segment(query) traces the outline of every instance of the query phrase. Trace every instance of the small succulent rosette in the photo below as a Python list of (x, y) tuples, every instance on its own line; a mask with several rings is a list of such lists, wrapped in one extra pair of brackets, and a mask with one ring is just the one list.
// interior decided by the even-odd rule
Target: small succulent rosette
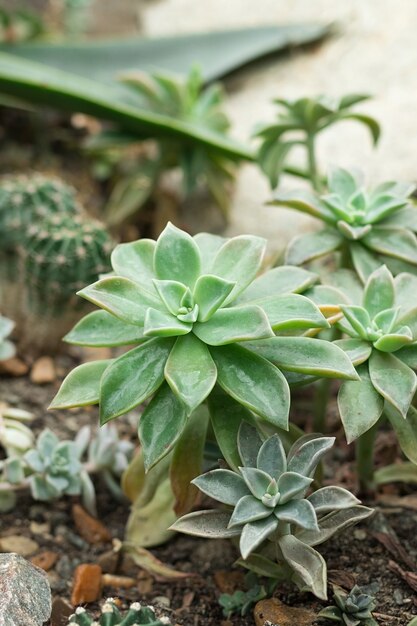
[(368, 517), (373, 511), (360, 505), (356, 497), (344, 488), (332, 485), (310, 492), (317, 466), (324, 455), (334, 445), (334, 438), (317, 435), (307, 435), (300, 438), (286, 454), (278, 434), (261, 441), (256, 429), (244, 422), (239, 430), (238, 449), (242, 464), (237, 471), (226, 469), (215, 469), (196, 478), (193, 482), (203, 493), (231, 508), (232, 512), (225, 510), (208, 510), (189, 513), (173, 524), (172, 529), (189, 534), (210, 538), (238, 537), (241, 556), (240, 564), (260, 574), (281, 580), (292, 579), (299, 587), (310, 591), (320, 598), (327, 598), (327, 581), (326, 564), (322, 556), (312, 547), (324, 542), (340, 530)]
[(378, 626), (378, 622), (374, 619), (372, 612), (376, 606), (376, 602), (374, 596), (370, 594), (367, 588), (355, 585), (349, 593), (337, 586), (333, 587), (334, 595), (333, 593), (334, 606), (327, 607), (319, 613), (319, 617), (332, 621), (340, 622), (345, 626)]

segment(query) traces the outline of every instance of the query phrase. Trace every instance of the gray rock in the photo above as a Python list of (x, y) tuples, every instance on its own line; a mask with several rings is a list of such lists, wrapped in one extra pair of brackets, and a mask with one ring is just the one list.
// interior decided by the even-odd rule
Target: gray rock
[(51, 616), (51, 596), (50, 587), (45, 572), (15, 553), (0, 554), (0, 626), (40, 626)]

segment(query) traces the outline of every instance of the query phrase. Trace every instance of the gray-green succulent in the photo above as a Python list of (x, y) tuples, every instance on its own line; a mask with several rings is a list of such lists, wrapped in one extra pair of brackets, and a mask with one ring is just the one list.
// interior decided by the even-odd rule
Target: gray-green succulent
[(12, 332), (14, 328), (14, 322), (4, 316), (0, 315), (0, 361), (6, 360), (12, 358), (15, 354), (15, 346), (8, 338)]
[(334, 586), (334, 593), (333, 598), (334, 602), (334, 606), (327, 607), (319, 613), (319, 617), (332, 621), (340, 622), (345, 626), (378, 626), (378, 622), (373, 617), (372, 612), (375, 608), (376, 604), (374, 596), (368, 593), (366, 588), (361, 588), (356, 584), (349, 593), (337, 586)]
[(31, 429), (25, 424), (31, 422), (34, 418), (33, 414), (25, 410), (12, 407), (0, 402), (0, 444), (4, 449), (8, 457), (20, 456), (33, 446), (34, 442), (34, 435)]
[(339, 530), (367, 517), (373, 511), (360, 505), (356, 497), (344, 488), (333, 486), (327, 486), (310, 493), (314, 474), (321, 459), (334, 443), (334, 438), (317, 435), (307, 435), (300, 438), (286, 455), (283, 445), (277, 434), (262, 441), (255, 428), (244, 422), (239, 429), (238, 447), (242, 465), (235, 471), (224, 469), (215, 469), (196, 478), (193, 482), (202, 492), (232, 509), (231, 511), (209, 510), (189, 513), (173, 524), (172, 529), (189, 534), (211, 538), (238, 537), (242, 564), (260, 574), (279, 579), (291, 579), (302, 589), (307, 589), (322, 599), (327, 597), (327, 581), (326, 564), (323, 558), (313, 547), (325, 541)]
[(123, 612), (119, 609), (113, 598), (108, 598), (101, 608), (101, 612), (99, 617), (95, 618), (82, 607), (78, 607), (73, 615), (71, 615), (68, 621), (68, 625), (73, 624), (80, 626), (162, 626), (171, 624), (170, 618), (163, 616), (158, 618), (153, 607), (149, 606), (143, 606), (138, 602), (134, 602), (127, 611)]
[(339, 267), (353, 267), (363, 282), (384, 262), (394, 274), (405, 271), (416, 272), (417, 260), (417, 210), (410, 197), (415, 185), (397, 182), (385, 182), (367, 191), (360, 173), (335, 167), (329, 174), (327, 183), (328, 191), (320, 196), (304, 190), (277, 193), (271, 204), (285, 206), (311, 215), (324, 222), (325, 228), (316, 232), (297, 236), (289, 244), (286, 254), (286, 262), (290, 264), (301, 265), (336, 252), (340, 253)]

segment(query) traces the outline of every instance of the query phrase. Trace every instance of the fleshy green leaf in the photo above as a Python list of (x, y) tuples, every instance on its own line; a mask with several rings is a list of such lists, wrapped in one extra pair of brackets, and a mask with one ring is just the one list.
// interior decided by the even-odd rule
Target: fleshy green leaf
[(202, 323), (196, 322), (193, 327), (193, 332), (205, 343), (212, 346), (220, 346), (232, 343), (270, 337), (274, 335), (267, 317), (261, 307), (253, 305), (247, 305), (236, 307), (226, 308), (218, 310), (207, 322)]
[(303, 499), (293, 500), (281, 505), (281, 504), (273, 511), (278, 520), (293, 524), (309, 530), (318, 529), (317, 518), (313, 505), (308, 500)]
[(240, 539), (240, 550), (243, 558), (246, 559), (250, 554), (252, 552), (275, 531), (278, 525), (278, 520), (273, 516), (250, 523), (247, 523), (244, 527)]
[(337, 250), (343, 241), (343, 237), (335, 231), (323, 229), (317, 232), (296, 236), (290, 243), (286, 252), (286, 263), (291, 265), (301, 265), (328, 254)]
[(361, 503), (354, 495), (344, 488), (337, 486), (327, 486), (319, 489), (311, 494), (308, 498), (309, 502), (314, 506), (316, 513), (321, 513), (345, 509)]
[(384, 352), (390, 353), (394, 352), (407, 345), (410, 345), (413, 341), (413, 336), (411, 330), (407, 326), (403, 326), (397, 330), (383, 336), (374, 342), (374, 347), (378, 350)]
[(200, 251), (201, 263), (201, 271), (205, 274), (211, 273), (211, 269), (213, 264), (214, 259), (219, 250), (227, 240), (226, 238), (209, 233), (199, 233), (194, 236), (194, 239)]
[(251, 283), (239, 297), (239, 302), (253, 302), (263, 298), (268, 297), (272, 294), (277, 295), (281, 295), (293, 293), (300, 293), (317, 282), (318, 278), (317, 274), (298, 267), (288, 266), (280, 266), (272, 269), (262, 274)]
[(365, 286), (363, 305), (373, 319), (379, 312), (395, 307), (395, 294), (393, 277), (385, 265), (383, 266), (371, 274)]
[(302, 542), (296, 537), (292, 535), (285, 535), (279, 539), (279, 545), (285, 560), (303, 583), (303, 588), (310, 591), (323, 600), (327, 599), (327, 569), (326, 564), (322, 556), (310, 546)]
[(286, 430), (288, 429), (288, 420), (290, 397), (288, 384), (281, 372), (272, 363), (240, 346), (234, 345), (219, 347), (211, 347), (210, 351), (217, 367), (218, 375), (218, 383), (233, 397), (245, 406), (273, 424)]
[(165, 366), (165, 378), (173, 391), (192, 411), (201, 404), (209, 394), (213, 388), (217, 377), (217, 370), (209, 351), (206, 345), (197, 338), (193, 333), (190, 333), (182, 337), (178, 337), (170, 353)]
[(358, 373), (361, 377), (361, 381), (345, 381), (340, 388), (338, 396), (338, 407), (341, 419), (345, 430), (347, 442), (350, 443), (369, 430), (379, 419), (383, 411), (384, 403), (382, 396), (375, 389), (369, 377), (367, 364), (358, 368)]
[(63, 339), (68, 343), (84, 346), (103, 347), (108, 347), (126, 345), (140, 343), (145, 340), (141, 329), (136, 325), (127, 324), (126, 322), (105, 311), (100, 310), (88, 314), (78, 322), (75, 326)]
[(117, 275), (127, 278), (138, 283), (145, 289), (154, 295), (155, 292), (152, 280), (155, 278), (153, 263), (154, 253), (156, 244), (155, 241), (148, 239), (142, 239), (129, 243), (119, 244), (113, 251), (111, 257), (112, 266)]
[(154, 257), (154, 267), (156, 276), (162, 280), (176, 280), (192, 288), (201, 272), (201, 260), (198, 246), (192, 237), (169, 222), (166, 227), (157, 240)]
[(79, 295), (112, 314), (130, 324), (143, 325), (146, 312), (149, 306), (159, 308), (163, 306), (158, 299), (129, 279), (118, 277), (109, 277), (98, 281), (78, 292)]
[(241, 531), (239, 528), (228, 528), (228, 524), (230, 519), (230, 513), (222, 511), (210, 510), (200, 511), (187, 514), (178, 520), (171, 526), (171, 530), (184, 533), (189, 535), (214, 539), (219, 538), (228, 538), (240, 535)]
[(148, 470), (152, 467), (171, 451), (178, 440), (181, 436), (187, 422), (188, 412), (184, 404), (173, 393), (167, 384), (163, 384), (141, 416), (139, 423), (139, 438), (143, 448), (145, 468)]
[[(341, 309), (345, 317), (349, 324), (344, 323), (344, 319), (339, 323), (340, 327), (347, 333), (355, 336), (359, 335), (362, 339), (367, 340), (368, 336), (368, 330), (371, 326), (371, 320), (368, 311), (362, 307), (355, 305), (341, 305)], [(351, 326), (354, 332), (348, 327)]]
[(276, 337), (269, 339), (261, 340), (249, 344), (251, 350), (262, 356), (283, 369), (295, 372), (334, 378), (358, 379), (356, 372), (348, 356), (336, 345), (327, 341), (305, 337)]
[(99, 403), (100, 389), (100, 382), (105, 371), (112, 362), (111, 358), (106, 360), (96, 361), (83, 364), (72, 370), (64, 380), (58, 392), (50, 405), (49, 409), (68, 408), (79, 406), (87, 406)]
[(374, 350), (369, 360), (369, 372), (372, 383), (376, 390), (406, 418), (407, 413), (417, 387), (417, 376), (412, 370), (399, 359), (392, 354), (379, 352)]
[(101, 380), (100, 399), (100, 418), (102, 424), (131, 410), (145, 400), (159, 388), (164, 379), (164, 368), (173, 344), (172, 339), (161, 339), (157, 338), (144, 343), (138, 347), (131, 350), (114, 361)]
[(232, 291), (226, 299), (224, 305), (234, 300), (240, 292), (244, 290), (253, 280), (257, 274), (261, 266), (266, 246), (266, 242), (263, 238), (247, 235), (242, 235), (233, 238), (225, 242), (218, 252), (213, 262), (212, 269), (212, 273), (228, 281), (235, 282), (236, 284)]
[(336, 438), (332, 437), (325, 437), (313, 434), (301, 437), (292, 447), (288, 455), (287, 460), (288, 465), (287, 467), (288, 471), (295, 472), (311, 478), (314, 473), (318, 464), (322, 458), (334, 444)]
[(256, 521), (271, 516), (272, 510), (264, 506), (261, 501), (256, 498), (252, 495), (246, 495), (240, 499), (236, 505), (231, 517), (229, 524), (229, 527), (237, 526)]
[(284, 504), (297, 496), (304, 495), (313, 481), (313, 478), (306, 477), (294, 472), (285, 472), (280, 477), (278, 483), (278, 490), (281, 496), (279, 504)]
[(188, 293), (190, 293), (188, 288), (183, 284), (177, 281), (169, 280), (154, 280), (153, 284), (161, 299), (164, 303), (169, 312), (173, 315), (177, 315), (184, 297)]
[(192, 481), (202, 492), (217, 501), (230, 506), (235, 506), (241, 498), (250, 494), (249, 489), (241, 476), (229, 470), (221, 469), (216, 469), (203, 474)]
[(415, 464), (417, 465), (417, 410), (412, 406), (409, 408), (406, 419), (394, 408), (387, 403), (385, 409), (385, 413), (395, 432), (401, 448), (406, 457)]
[(304, 543), (313, 546), (323, 543), (342, 530), (359, 522), (365, 519), (374, 513), (374, 510), (361, 505), (357, 505), (350, 508), (337, 511), (330, 513), (319, 520), (319, 531), (301, 530), (296, 532), (296, 536)]
[(199, 307), (198, 322), (205, 322), (210, 319), (215, 312), (219, 309), (235, 286), (234, 282), (227, 281), (219, 277), (212, 275), (203, 275), (198, 278), (194, 290), (194, 300)]
[(326, 319), (319, 309), (311, 300), (304, 296), (296, 294), (290, 294), (288, 295), (271, 295), (255, 302), (267, 315), (270, 324), (274, 331), (280, 331), (294, 329), (327, 328), (330, 326)]
[(413, 344), (415, 345), (408, 346), (401, 349), (396, 352), (395, 356), (415, 371), (417, 368), (417, 344)]
[(374, 227), (369, 234), (364, 237), (363, 242), (367, 247), (376, 252), (409, 262), (417, 265), (417, 240), (414, 234), (407, 230), (399, 228), (392, 228)]
[[(239, 428), (245, 424), (245, 420), (250, 422), (253, 421), (253, 414), (221, 389), (220, 385), (216, 385), (208, 398), (208, 404), (212, 426), (214, 433), (222, 454), (229, 466), (236, 471), (242, 463), (236, 444), (238, 437)], [(251, 431), (251, 439), (253, 439), (253, 433), (256, 432), (256, 428)], [(255, 455), (254, 464), (255, 465), (256, 459)]]
[(359, 183), (359, 182), (352, 172), (346, 169), (338, 167), (331, 167), (328, 176), (328, 186), (332, 193), (336, 194), (341, 198), (343, 202), (348, 203), (351, 197), (356, 193)]
[(352, 362), (353, 366), (357, 366), (367, 361), (372, 351), (372, 345), (367, 342), (363, 341), (359, 339), (350, 338), (348, 339), (343, 339), (334, 341), (333, 343), (342, 349), (348, 356)]
[(253, 495), (259, 499), (266, 493), (269, 485), (271, 481), (271, 477), (265, 472), (261, 470), (254, 467), (241, 467), (239, 469), (247, 486), (250, 490)]
[(169, 313), (152, 308), (148, 308), (144, 320), (144, 335), (150, 337), (169, 337), (189, 334), (192, 329), (192, 323), (181, 321)]
[(256, 467), (259, 451), (263, 443), (258, 431), (254, 426), (246, 422), (241, 423), (238, 433), (238, 451), (241, 461), (240, 466), (243, 462), (243, 466), (252, 467)]
[(365, 283), (370, 275), (379, 268), (381, 264), (372, 252), (368, 250), (365, 246), (358, 242), (350, 244), (350, 251), (353, 264), (356, 271), (362, 282)]
[(312, 216), (331, 224), (335, 223), (335, 218), (331, 210), (311, 193), (303, 189), (299, 190), (286, 192), (278, 192), (270, 203), (277, 206), (282, 206), (294, 209)]
[(259, 450), (257, 457), (256, 467), (265, 472), (277, 480), (283, 472), (285, 472), (287, 467), (286, 456), (281, 440), (278, 435), (271, 436), (264, 442)]

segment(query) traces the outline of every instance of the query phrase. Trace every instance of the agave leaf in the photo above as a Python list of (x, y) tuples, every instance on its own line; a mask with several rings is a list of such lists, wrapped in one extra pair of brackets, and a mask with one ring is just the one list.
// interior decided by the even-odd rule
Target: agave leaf
[(214, 386), (217, 376), (217, 370), (207, 346), (192, 333), (189, 334), (178, 338), (170, 353), (165, 365), (164, 375), (173, 392), (192, 410), (198, 407), (210, 393)]
[(393, 277), (389, 271), (385, 266), (383, 266), (371, 274), (365, 286), (363, 303), (365, 308), (373, 319), (378, 313), (387, 309), (391, 309), (395, 304), (395, 293)]
[(153, 266), (153, 262), (156, 242), (149, 239), (141, 239), (134, 242), (121, 244), (117, 245), (113, 251), (111, 257), (112, 266), (117, 275), (127, 278), (135, 282), (139, 282), (141, 286), (152, 294), (156, 294), (153, 282), (155, 275)]
[(102, 424), (131, 410), (145, 400), (159, 388), (164, 379), (164, 368), (173, 344), (172, 339), (161, 339), (157, 338), (146, 342), (126, 353), (114, 361), (105, 373), (101, 380), (100, 397), (100, 419)]
[(286, 469), (287, 465), (285, 451), (279, 435), (275, 435), (267, 439), (262, 445), (259, 450), (256, 461), (256, 467), (277, 480)]
[(229, 527), (240, 526), (244, 524), (266, 518), (271, 516), (272, 510), (268, 508), (259, 500), (252, 495), (246, 495), (239, 499), (230, 518)]
[(292, 535), (285, 535), (279, 539), (279, 545), (285, 560), (304, 584), (303, 588), (310, 591), (323, 600), (327, 599), (327, 569), (326, 564), (322, 556), (310, 546), (301, 541), (296, 537)]
[(239, 402), (265, 419), (277, 426), (287, 430), (290, 398), (288, 383), (278, 368), (265, 359), (238, 345), (231, 345), (220, 347), (210, 347), (211, 354), (217, 367), (218, 375), (218, 382), (222, 388)]
[(192, 484), (192, 480), (202, 472), (204, 449), (206, 439), (209, 416), (208, 411), (206, 406), (201, 406), (192, 413), (180, 439), (175, 446), (170, 471), (171, 486), (176, 499), (174, 509), (177, 516), (183, 515), (192, 509), (198, 496), (197, 488)]
[(98, 403), (100, 394), (100, 382), (105, 371), (113, 361), (110, 359), (95, 361), (80, 365), (70, 372), (63, 382), (58, 392), (52, 401), (49, 409), (68, 408), (79, 406), (86, 406)]
[(141, 416), (139, 423), (139, 437), (143, 450), (145, 467), (147, 471), (150, 469), (171, 451), (180, 437), (186, 425), (189, 412), (184, 404), (173, 393), (168, 385), (165, 382), (159, 389)]
[(242, 477), (235, 473), (229, 470), (219, 469), (215, 469), (195, 478), (193, 482), (203, 493), (220, 502), (227, 505), (236, 506), (239, 500), (250, 493), (248, 487)]
[(330, 513), (319, 520), (319, 531), (304, 530), (296, 531), (296, 535), (302, 542), (312, 546), (318, 545), (325, 542), (335, 534), (339, 532), (343, 529), (355, 524), (365, 519), (374, 513), (374, 510), (361, 505), (357, 505), (350, 508), (337, 511)]
[(141, 329), (136, 325), (131, 325), (110, 314), (106, 311), (100, 310), (88, 314), (81, 319), (68, 334), (64, 337), (64, 341), (76, 345), (95, 347), (109, 347), (134, 344), (138, 344), (145, 340)]
[(268, 516), (270, 517), (246, 524), (241, 532), (240, 543), (240, 549), (243, 559), (245, 559), (275, 531), (278, 525), (278, 520), (273, 516)]
[(343, 242), (343, 237), (335, 231), (323, 229), (314, 233), (310, 233), (303, 235), (296, 236), (290, 243), (286, 251), (286, 263), (291, 265), (301, 265), (328, 254), (337, 250)]
[(233, 343), (271, 337), (274, 335), (267, 317), (261, 306), (251, 305), (246, 305), (242, 306), (220, 309), (207, 321), (203, 323), (198, 322), (194, 324), (193, 329), (194, 334), (205, 343), (211, 346), (220, 346)]
[(194, 291), (194, 300), (199, 307), (199, 313), (198, 318), (199, 322), (207, 322), (224, 302), (235, 286), (234, 282), (227, 281), (216, 276), (210, 275), (202, 275), (197, 280)]
[(312, 504), (317, 514), (320, 513), (346, 509), (361, 503), (354, 495), (344, 488), (337, 486), (327, 486), (322, 488), (321, 488), (314, 492), (308, 497), (308, 501)]
[(338, 396), (338, 406), (340, 415), (345, 431), (347, 441), (349, 444), (370, 429), (379, 419), (382, 414), (384, 407), (384, 401), (380, 394), (375, 389), (369, 377), (368, 366), (365, 364), (358, 368), (358, 373), (361, 377), (361, 381), (345, 381), (340, 388)]
[[(233, 470), (237, 471), (242, 462), (236, 444), (238, 437), (239, 427), (243, 428), (246, 422), (254, 422), (253, 414), (241, 404), (223, 391), (219, 385), (216, 385), (208, 398), (208, 406), (210, 414), (211, 424), (217, 441), (223, 456), (228, 464)], [(258, 437), (256, 429), (251, 429), (248, 441), (252, 442), (254, 438)], [(256, 455), (255, 453), (253, 466), (256, 464)], [(228, 419), (223, 419), (226, 414)], [(260, 439), (259, 448), (262, 443)]]
[(210, 538), (228, 538), (240, 535), (242, 529), (234, 528), (228, 528), (230, 517), (230, 513), (222, 511), (209, 510), (190, 513), (184, 516), (171, 525), (170, 529), (178, 532), (182, 532), (189, 535)]
[(382, 353), (374, 350), (369, 360), (369, 372), (372, 383), (375, 388), (385, 399), (389, 403), (401, 413), (405, 419), (417, 386), (417, 376), (408, 366), (395, 356), (389, 353)]
[(408, 410), (406, 418), (388, 403), (386, 403), (385, 409), (385, 413), (395, 432), (401, 448), (407, 458), (417, 465), (417, 410), (412, 405)]

